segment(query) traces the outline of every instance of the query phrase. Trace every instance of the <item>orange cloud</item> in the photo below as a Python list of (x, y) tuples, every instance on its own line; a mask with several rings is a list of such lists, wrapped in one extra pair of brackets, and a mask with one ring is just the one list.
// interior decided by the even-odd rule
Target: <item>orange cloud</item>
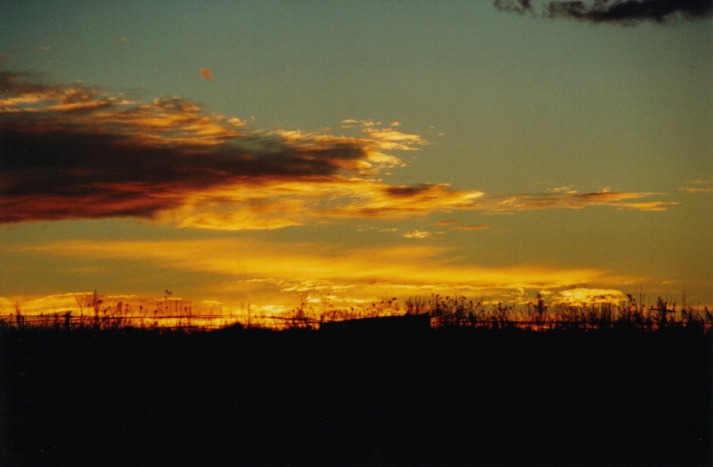
[(614, 303), (622, 301), (627, 298), (621, 291), (613, 289), (601, 289), (581, 287), (573, 288), (559, 291), (553, 298), (553, 304), (563, 304), (577, 306), (587, 306), (592, 304), (605, 303)]
[(238, 284), (269, 284), (279, 295), (301, 290), (340, 294), (344, 296), (370, 298), (393, 294), (403, 296), (454, 291), (481, 295), (503, 290), (515, 291), (521, 289), (539, 290), (581, 287), (588, 283), (612, 284), (630, 282), (639, 278), (615, 276), (604, 270), (523, 265), (519, 266), (487, 267), (460, 263), (451, 249), (423, 244), (394, 247), (376, 247), (347, 249), (322, 243), (293, 243), (287, 244), (247, 238), (233, 239), (220, 238), (216, 239), (169, 241), (110, 241), (101, 243), (77, 240), (53, 242), (22, 248), (21, 251), (43, 252), (51, 255), (138, 262), (158, 267), (170, 263), (172, 269), (215, 274), (224, 278), (225, 284), (218, 285), (221, 289), (234, 287)]
[(713, 193), (713, 181), (695, 180), (687, 182), (684, 186), (679, 188), (679, 192), (680, 191), (693, 194), (708, 193)]
[(403, 218), (428, 215), (434, 212), (473, 208), (473, 201), (482, 193), (476, 192), (452, 190), (449, 185), (424, 185), (416, 187), (387, 186), (378, 181), (336, 176), (323, 177), (315, 176), (295, 180), (288, 177), (265, 180), (260, 183), (248, 182), (228, 187), (193, 192), (179, 207), (158, 213), (158, 219), (167, 222), (173, 222), (182, 227), (206, 228), (228, 230), (270, 229), (311, 223), (323, 220), (345, 218)]
[(486, 230), (490, 227), (487, 225), (475, 224), (473, 225), (465, 225), (457, 226), (456, 225), (455, 230), (466, 231), (475, 231)]
[(602, 191), (581, 194), (567, 187), (549, 193), (488, 196), (478, 190), (458, 190), (447, 184), (390, 185), (378, 177), (385, 170), (404, 166), (393, 151), (414, 151), (428, 143), (418, 135), (401, 132), (396, 122), (385, 128), (379, 122), (346, 120), (342, 126), (353, 134), (291, 130), (265, 131), (251, 128), (244, 120), (208, 114), (195, 103), (179, 98), (155, 99), (151, 102), (136, 102), (79, 84), (49, 86), (30, 82), (31, 75), (0, 71), (0, 88), (5, 90), (0, 101), (0, 134), (4, 158), (0, 159), (0, 223), (130, 216), (177, 224), (183, 227), (238, 230), (272, 229), (342, 218), (403, 218), (463, 210), (502, 212), (558, 208), (577, 209), (596, 205), (651, 211), (665, 210), (676, 203), (645, 199), (658, 194)]
[[(2, 222), (20, 222), (38, 219), (93, 218), (129, 215), (150, 218), (167, 218), (160, 213), (181, 208), (188, 209), (200, 200), (206, 205), (218, 206), (220, 200), (239, 201), (244, 188), (274, 187), (280, 193), (284, 184), (311, 184), (317, 179), (344, 186), (345, 175), (352, 173), (357, 177), (376, 174), (383, 168), (401, 165), (397, 157), (381, 152), (381, 143), (373, 139), (291, 131), (266, 132), (251, 129), (241, 119), (205, 114), (197, 105), (182, 99), (155, 99), (152, 103), (133, 102), (79, 85), (49, 86), (27, 82), (28, 75), (1, 73), (0, 86), (7, 91), (0, 102), (0, 125), (4, 154), (0, 183), (5, 196), (0, 201)], [(227, 214), (215, 211), (215, 219), (208, 219), (210, 213), (201, 216), (203, 226), (226, 223), (219, 220)], [(270, 201), (273, 192), (267, 191), (259, 202), (266, 205), (284, 205), (285, 200)], [(294, 224), (278, 220), (269, 224), (271, 228)], [(264, 212), (253, 204), (242, 207), (247, 211)], [(257, 228), (265, 228), (259, 218)]]
[(200, 73), (202, 77), (209, 81), (213, 80), (212, 79), (212, 72), (209, 68), (203, 67), (200, 68)]
[(405, 233), (403, 235), (404, 238), (415, 239), (423, 239), (432, 238), (434, 234), (432, 232), (426, 231), (417, 230), (413, 230)]
[(441, 226), (451, 226), (459, 223), (459, 221), (454, 219), (449, 219), (447, 220), (438, 221), (436, 224), (436, 225)]
[(480, 208), (493, 212), (511, 212), (531, 210), (554, 209), (581, 209), (593, 206), (606, 206), (646, 211), (662, 211), (678, 204), (677, 202), (649, 201), (634, 202), (628, 201), (655, 196), (661, 196), (661, 193), (614, 192), (606, 189), (597, 192), (581, 193), (569, 189), (553, 192), (534, 194), (518, 194), (502, 196), (490, 196), (483, 199)]
[[(78, 310), (83, 307), (85, 315), (90, 314), (88, 302), (93, 293), (85, 291), (40, 296), (32, 296), (0, 297), (0, 309), (5, 310), (14, 310), (16, 305), (20, 310), (23, 315), (36, 315), (43, 314), (48, 315)], [(102, 296), (102, 307), (117, 305), (118, 302), (127, 302), (148, 304), (147, 300), (133, 295), (110, 295), (108, 296)]]
[(416, 150), (418, 146), (426, 145), (427, 141), (419, 135), (413, 134), (408, 134), (395, 129), (402, 124), (397, 121), (391, 123), (388, 127), (382, 128), (381, 123), (369, 120), (361, 120), (350, 119), (342, 121), (342, 129), (348, 129), (359, 128), (361, 133), (378, 145), (379, 148), (389, 150)]

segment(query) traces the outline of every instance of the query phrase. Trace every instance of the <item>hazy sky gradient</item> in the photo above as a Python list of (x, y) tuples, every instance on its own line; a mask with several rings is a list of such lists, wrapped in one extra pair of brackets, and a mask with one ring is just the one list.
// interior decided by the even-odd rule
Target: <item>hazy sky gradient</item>
[[(8, 302), (47, 295), (91, 291), (159, 298), (165, 289), (190, 300), (220, 300), (230, 307), (243, 302), (295, 306), (300, 289), (335, 300), (404, 297), (437, 292), (519, 300), (576, 287), (667, 296), (680, 302), (683, 289), (690, 303), (713, 304), (713, 24), (710, 18), (611, 24), (504, 11), (485, 1), (379, 1), (226, 2), (5, 2), (0, 20), (0, 72), (11, 77), (0, 91), (0, 150), (3, 154), (0, 295)], [(84, 105), (104, 104), (86, 111), (46, 108), (68, 102), (68, 92), (81, 92)], [(82, 156), (57, 135), (59, 126), (85, 148)], [(144, 203), (122, 212), (107, 199)], [(38, 102), (9, 101), (30, 89)], [(184, 123), (165, 134), (155, 122)], [(33, 162), (19, 149), (32, 143)], [(164, 145), (147, 150), (146, 137)], [(208, 147), (198, 155), (193, 145)]]

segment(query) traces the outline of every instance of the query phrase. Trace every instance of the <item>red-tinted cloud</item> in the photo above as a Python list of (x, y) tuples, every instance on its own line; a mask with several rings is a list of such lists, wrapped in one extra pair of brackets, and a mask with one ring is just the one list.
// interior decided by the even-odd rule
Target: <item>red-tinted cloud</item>
[(672, 203), (648, 200), (652, 193), (597, 192), (579, 194), (573, 191), (492, 197), (475, 190), (457, 190), (446, 184), (390, 185), (378, 178), (383, 169), (404, 166), (394, 151), (413, 151), (426, 144), (422, 137), (397, 130), (395, 124), (382, 128), (377, 122), (349, 120), (343, 122), (355, 135), (336, 135), (329, 132), (305, 132), (298, 130), (263, 131), (250, 128), (243, 120), (208, 114), (195, 104), (180, 98), (156, 99), (149, 103), (132, 101), (79, 84), (49, 85), (33, 83), (28, 75), (0, 72), (0, 223), (40, 220), (83, 219), (129, 216), (169, 222), (186, 227), (236, 230), (277, 228), (339, 218), (402, 218), (462, 210), (509, 211), (554, 208), (578, 208), (599, 205), (646, 210), (662, 210)]
[(0, 78), (0, 131), (3, 157), (0, 161), (1, 222), (16, 222), (24, 220), (121, 216), (153, 217), (157, 212), (178, 207), (195, 192), (221, 188), (259, 185), (271, 180), (289, 181), (318, 176), (334, 177), (364, 168), (373, 168), (383, 163), (370, 160), (378, 146), (368, 141), (325, 135), (289, 139), (278, 134), (249, 130), (242, 120), (207, 115), (193, 103), (180, 99), (157, 99), (150, 103), (132, 102), (80, 85), (50, 86), (28, 82), (26, 74), (1, 73)]

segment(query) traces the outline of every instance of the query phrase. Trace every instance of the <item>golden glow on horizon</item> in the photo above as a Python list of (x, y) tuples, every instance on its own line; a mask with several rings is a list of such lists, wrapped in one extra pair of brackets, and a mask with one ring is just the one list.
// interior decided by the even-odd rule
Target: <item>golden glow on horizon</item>
[(555, 303), (558, 303), (581, 306), (587, 306), (588, 304), (609, 303), (617, 303), (625, 300), (626, 296), (619, 290), (607, 289), (592, 289), (579, 287), (560, 291)]
[[(273, 289), (273, 305), (289, 305), (295, 301), (291, 293), (298, 291), (319, 291), (322, 295), (336, 294), (345, 299), (352, 298), (373, 299), (391, 295), (404, 296), (455, 291), (460, 293), (482, 295), (498, 291), (561, 289), (589, 283), (620, 284), (635, 282), (641, 278), (614, 276), (603, 270), (557, 268), (527, 265), (495, 267), (459, 264), (452, 251), (446, 248), (424, 245), (364, 248), (345, 250), (314, 243), (283, 244), (258, 240), (208, 239), (185, 241), (112, 241), (99, 243), (80, 240), (42, 243), (22, 250), (61, 256), (147, 263), (154, 267), (170, 264), (172, 269), (217, 274), (225, 277), (225, 284), (219, 285), (227, 292), (239, 291), (242, 284), (263, 282)], [(286, 292), (290, 298), (285, 302)]]

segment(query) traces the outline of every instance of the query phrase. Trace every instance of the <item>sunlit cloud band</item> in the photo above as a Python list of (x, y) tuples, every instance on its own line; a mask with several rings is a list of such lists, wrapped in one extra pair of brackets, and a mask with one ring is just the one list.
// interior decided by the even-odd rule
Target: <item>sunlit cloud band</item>
[(502, 212), (559, 208), (568, 209), (601, 206), (650, 211), (663, 211), (675, 203), (648, 199), (659, 194), (603, 191), (583, 194), (570, 190), (549, 193), (488, 196), (479, 190), (459, 190), (445, 183), (425, 183), (408, 186), (387, 184), (380, 175), (384, 170), (405, 166), (394, 152), (417, 150), (429, 143), (419, 135), (402, 132), (398, 121), (385, 126), (377, 122), (349, 119), (341, 123), (343, 134), (321, 131), (252, 129), (243, 119), (207, 113), (198, 104), (179, 98), (154, 99), (151, 103), (135, 101), (78, 83), (55, 85), (36, 84), (28, 74), (1, 72), (0, 77), (0, 139), (3, 155), (0, 164), (0, 224), (47, 220), (135, 217), (184, 227), (229, 230), (273, 229), (346, 218), (405, 218), (463, 210)]

